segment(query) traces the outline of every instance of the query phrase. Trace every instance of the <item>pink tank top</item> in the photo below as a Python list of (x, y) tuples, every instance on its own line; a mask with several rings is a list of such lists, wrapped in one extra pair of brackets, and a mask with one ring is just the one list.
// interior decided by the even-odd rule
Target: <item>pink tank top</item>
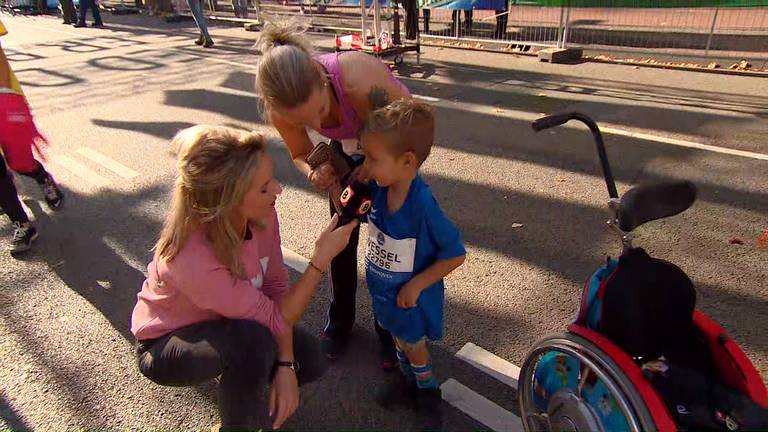
[[(338, 127), (332, 128), (322, 128), (319, 133), (328, 138), (336, 140), (358, 139), (363, 125), (363, 121), (358, 115), (352, 106), (344, 91), (342, 73), (338, 57), (344, 53), (329, 53), (314, 57), (324, 68), (328, 75), (342, 112), (342, 122)], [(391, 79), (407, 93), (409, 93), (407, 88), (392, 75), (391, 71), (388, 71)]]

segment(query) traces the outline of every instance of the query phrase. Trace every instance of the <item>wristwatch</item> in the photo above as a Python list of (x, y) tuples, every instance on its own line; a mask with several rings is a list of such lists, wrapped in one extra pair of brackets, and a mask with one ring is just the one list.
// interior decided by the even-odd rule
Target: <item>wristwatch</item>
[(294, 373), (298, 373), (300, 366), (298, 361), (284, 361), (276, 360), (273, 365), (270, 375), (274, 377), (278, 367), (285, 367), (290, 369), (294, 371)]

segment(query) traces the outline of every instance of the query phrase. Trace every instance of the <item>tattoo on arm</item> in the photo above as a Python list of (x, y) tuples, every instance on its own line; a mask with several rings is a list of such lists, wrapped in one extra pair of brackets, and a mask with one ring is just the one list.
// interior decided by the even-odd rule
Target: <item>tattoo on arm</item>
[(386, 90), (384, 88), (376, 86), (372, 86), (368, 94), (368, 99), (371, 111), (387, 106), (389, 103), (389, 97)]

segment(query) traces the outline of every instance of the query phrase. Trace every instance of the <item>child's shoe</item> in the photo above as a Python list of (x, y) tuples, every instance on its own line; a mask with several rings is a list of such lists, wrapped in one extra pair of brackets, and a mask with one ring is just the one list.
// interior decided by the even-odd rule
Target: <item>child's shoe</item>
[(376, 402), (383, 408), (388, 409), (392, 409), (399, 406), (413, 408), (417, 407), (417, 397), (418, 389), (415, 383), (408, 383), (401, 373), (393, 380), (389, 380), (382, 389), (380, 389), (376, 396)]
[(30, 222), (26, 226), (16, 221), (14, 224), (15, 229), (14, 231), (10, 253), (14, 255), (20, 254), (31, 249), (32, 242), (37, 239), (38, 233), (35, 227)]
[(419, 414), (424, 418), (424, 427), (420, 430), (423, 432), (432, 432), (441, 431), (443, 427), (442, 412), (441, 408), (442, 400), (442, 391), (438, 388), (430, 388), (426, 389), (419, 389), (416, 398)]
[(323, 332), (321, 339), (321, 349), (329, 360), (336, 360), (347, 348), (350, 336), (348, 333), (334, 332)]
[(45, 182), (40, 185), (44, 195), (47, 204), (52, 210), (56, 210), (60, 208), (63, 202), (63, 194), (50, 174), (46, 176)]
[(419, 411), (428, 412), (438, 412), (442, 402), (442, 393), (440, 388), (435, 387), (435, 388), (418, 389), (417, 398), (416, 398)]

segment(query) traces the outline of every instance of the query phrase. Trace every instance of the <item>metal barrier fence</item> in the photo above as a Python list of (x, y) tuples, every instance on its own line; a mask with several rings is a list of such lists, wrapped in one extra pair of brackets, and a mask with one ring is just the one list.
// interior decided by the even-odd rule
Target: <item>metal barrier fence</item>
[[(601, 7), (542, 6), (541, 1), (510, 0), (502, 10), (482, 10), (420, 9), (419, 14), (421, 36), (425, 40), (469, 42), (471, 46), (500, 45), (577, 47), (598, 52), (623, 52), (656, 55), (695, 57), (747, 58), (768, 60), (768, 6), (746, 7), (627, 7), (628, 0), (604, 0), (591, 3), (600, 3)], [(299, 14), (302, 8), (309, 25), (323, 28), (359, 28), (360, 17), (359, 7), (339, 5), (323, 0), (319, 4), (281, 3), (274, 0), (262, 0), (262, 13), (275, 19)], [(647, 0), (634, 0), (638, 4), (653, 4)], [(659, 5), (670, 2), (656, 1)]]
[[(594, 52), (620, 52), (656, 56), (739, 58), (768, 61), (768, 0), (506, 0), (494, 0), (502, 7), (498, 10), (457, 10), (437, 8), (419, 10), (419, 24), (422, 40), (440, 42), (458, 41), (458, 46), (489, 47), (578, 47)], [(265, 18), (277, 20), (299, 17), (311, 27), (347, 31), (361, 31), (361, 10), (357, 0), (202, 0), (208, 13), (219, 17), (258, 21)], [(140, 7), (163, 0), (101, 0), (102, 5), (116, 7), (135, 6)], [(393, 10), (392, 6), (383, 8), (383, 29), (394, 29), (390, 20)], [(188, 10), (185, 0), (172, 0), (174, 9), (182, 13)], [(6, 4), (35, 4), (41, 0), (0, 0)], [(247, 11), (241, 8), (235, 13), (235, 6), (247, 5)], [(754, 6), (732, 7), (736, 4), (750, 4)], [(568, 4), (582, 4), (590, 7), (575, 7)], [(667, 7), (682, 5), (703, 7)], [(405, 10), (401, 9), (400, 16), (405, 18)]]

